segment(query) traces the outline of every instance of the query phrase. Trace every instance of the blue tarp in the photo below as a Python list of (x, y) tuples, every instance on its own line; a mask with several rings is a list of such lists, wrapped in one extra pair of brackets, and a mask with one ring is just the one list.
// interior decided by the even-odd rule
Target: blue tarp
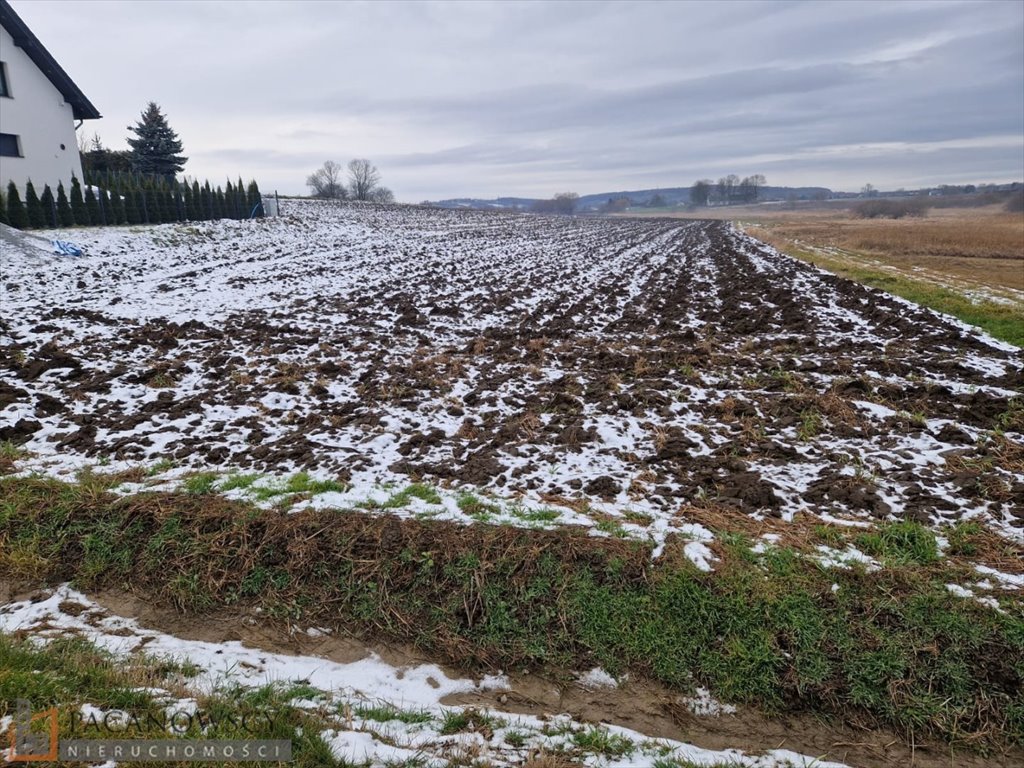
[(52, 242), (55, 252), (65, 255), (78, 257), (83, 255), (82, 249), (74, 244), (67, 241), (53, 240)]

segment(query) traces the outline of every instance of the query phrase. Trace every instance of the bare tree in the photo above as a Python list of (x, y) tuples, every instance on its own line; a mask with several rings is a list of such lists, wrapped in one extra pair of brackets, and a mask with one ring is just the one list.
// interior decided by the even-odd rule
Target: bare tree
[(558, 193), (554, 197), (556, 212), (564, 214), (573, 214), (578, 203), (579, 195), (573, 192)]
[(389, 189), (382, 186), (377, 186), (371, 194), (371, 201), (379, 203), (393, 203), (395, 198), (393, 192)]
[(691, 187), (690, 192), (690, 203), (695, 206), (704, 207), (708, 205), (709, 198), (711, 194), (713, 182), (708, 179), (697, 180)]
[(380, 174), (376, 167), (367, 159), (355, 159), (349, 162), (348, 167), (350, 192), (353, 199), (363, 201), (373, 200), (373, 195), (380, 182)]
[(626, 211), (631, 205), (631, 200), (627, 197), (620, 197), (618, 198), (609, 198), (606, 203), (602, 206), (602, 211), (608, 213), (616, 213)]
[(755, 174), (744, 179), (742, 183), (746, 190), (746, 199), (750, 202), (754, 202), (758, 199), (759, 191), (766, 183), (766, 179), (764, 175), (760, 174)]
[(346, 189), (341, 179), (342, 167), (333, 161), (326, 161), (323, 166), (308, 177), (306, 184), (311, 190), (314, 197), (329, 199), (343, 199), (347, 196)]
[(725, 177), (719, 179), (717, 184), (718, 194), (719, 198), (727, 204), (731, 204), (735, 199), (740, 180), (736, 174), (730, 174)]
[(539, 200), (535, 201), (531, 207), (534, 212), (543, 213), (555, 213), (568, 215), (574, 213), (579, 197), (577, 193), (570, 192), (556, 194), (552, 199)]

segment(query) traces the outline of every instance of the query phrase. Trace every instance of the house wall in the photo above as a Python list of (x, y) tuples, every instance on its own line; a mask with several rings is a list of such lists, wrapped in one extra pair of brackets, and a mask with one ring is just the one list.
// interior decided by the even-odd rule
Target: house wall
[(62, 181), (68, 190), (72, 174), (82, 180), (82, 169), (71, 105), (65, 103), (61, 94), (21, 48), (16, 46), (9, 33), (0, 26), (0, 61), (5, 62), (10, 98), (0, 96), (0, 132), (19, 136), (22, 157), (0, 156), (0, 183), (5, 191), (9, 181), (14, 181), (23, 195), (26, 181), (30, 179), (40, 195), (44, 184), (49, 184), (56, 195), (57, 184)]

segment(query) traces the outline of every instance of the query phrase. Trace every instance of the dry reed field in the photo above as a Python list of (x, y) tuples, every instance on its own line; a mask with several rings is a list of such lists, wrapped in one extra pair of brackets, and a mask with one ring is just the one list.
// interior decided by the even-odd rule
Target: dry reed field
[(890, 219), (862, 219), (845, 212), (840, 217), (830, 213), (796, 213), (769, 218), (756, 218), (748, 229), (755, 236), (773, 243), (784, 250), (790, 245), (808, 245), (819, 248), (836, 248), (882, 259), (903, 269), (939, 270), (956, 278), (971, 281), (997, 289), (1024, 291), (1024, 215), (1005, 212), (995, 206), (982, 209), (948, 209), (932, 211), (924, 218)]

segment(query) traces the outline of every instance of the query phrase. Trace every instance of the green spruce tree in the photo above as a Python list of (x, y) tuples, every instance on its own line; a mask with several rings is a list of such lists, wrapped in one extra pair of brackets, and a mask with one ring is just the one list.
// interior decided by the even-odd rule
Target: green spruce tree
[(177, 221), (176, 213), (174, 209), (172, 193), (167, 185), (161, 184), (160, 191), (161, 210), (162, 220), (166, 223)]
[(43, 210), (45, 221), (45, 227), (50, 228), (54, 228), (58, 226), (55, 199), (51, 188), (46, 184), (40, 197), (41, 206)]
[(6, 200), (1, 190), (0, 192), (0, 224), (10, 225), (7, 213)]
[(169, 181), (183, 170), (187, 157), (182, 156), (183, 146), (177, 134), (170, 127), (156, 102), (150, 102), (142, 113), (139, 122), (134, 126), (128, 127), (135, 137), (128, 137), (127, 141), (131, 149), (130, 156), (133, 170), (139, 173), (161, 177)]
[(174, 201), (176, 216), (176, 221), (181, 222), (186, 221), (186, 210), (183, 190), (182, 186), (175, 182), (173, 194), (174, 194)]
[(57, 195), (57, 218), (59, 226), (65, 228), (74, 226), (74, 216), (70, 205), (62, 182), (59, 181)]
[(38, 196), (30, 179), (26, 182), (25, 205), (28, 221), (28, 227), (35, 229), (44, 228), (46, 223), (45, 216)]
[(238, 218), (243, 220), (249, 217), (249, 209), (247, 206), (247, 193), (241, 177), (239, 177), (236, 186), (236, 195), (238, 210)]
[(136, 206), (139, 214), (139, 222), (143, 224), (153, 223), (149, 209), (148, 200), (146, 191), (142, 186), (138, 186), (135, 191)]
[(193, 195), (191, 185), (186, 182), (183, 185), (183, 202), (185, 213), (185, 219), (191, 221), (196, 221), (196, 213), (193, 199)]
[(121, 225), (126, 223), (126, 216), (124, 200), (121, 194), (117, 191), (113, 191), (110, 196), (111, 210), (114, 224)]
[(224, 189), (224, 214), (226, 218), (238, 219), (238, 209), (234, 186), (229, 178)]
[(110, 207), (110, 201), (105, 187), (97, 187), (96, 191), (99, 213), (99, 224), (104, 225), (109, 225), (113, 223)]
[(249, 183), (248, 189), (247, 202), (251, 216), (257, 218), (262, 218), (264, 215), (262, 200), (262, 196), (259, 190), (257, 182), (254, 180)]
[(201, 190), (197, 179), (194, 179), (192, 186), (192, 193), (195, 216), (194, 221), (200, 221), (205, 219), (205, 211), (203, 210)]
[(207, 180), (201, 190), (201, 197), (200, 195), (202, 214), (202, 220), (208, 220), (212, 219), (212, 192), (208, 181)]
[(223, 190), (218, 186), (212, 193), (211, 198), (212, 218), (216, 220), (224, 218), (224, 207)]
[(135, 225), (141, 223), (141, 215), (137, 206), (135, 190), (133, 187), (126, 185), (123, 189), (125, 217), (126, 224)]
[(92, 186), (88, 185), (86, 188), (84, 202), (90, 224), (96, 226), (102, 223), (97, 197)]
[(91, 224), (90, 213), (83, 197), (81, 186), (77, 178), (73, 176), (70, 197), (70, 204), (73, 216), (75, 226), (87, 226)]
[(142, 188), (144, 195), (144, 210), (148, 223), (155, 224), (163, 223), (162, 208), (152, 178), (148, 178), (144, 183)]
[(27, 229), (29, 222), (25, 206), (21, 199), (19, 190), (12, 180), (8, 185), (7, 194), (7, 216), (9, 225), (17, 229)]

